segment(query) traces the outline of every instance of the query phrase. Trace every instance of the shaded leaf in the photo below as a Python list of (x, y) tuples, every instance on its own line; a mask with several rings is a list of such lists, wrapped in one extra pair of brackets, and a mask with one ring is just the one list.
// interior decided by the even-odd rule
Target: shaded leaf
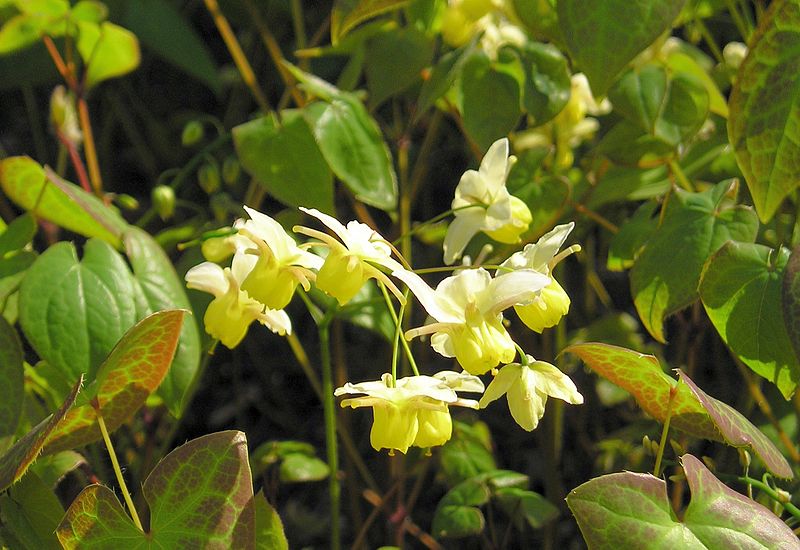
[(628, 472), (605, 475), (589, 481), (571, 491), (566, 499), (590, 548), (637, 548), (644, 547), (656, 549), (691, 548), (797, 548), (797, 538), (785, 524), (765, 507), (725, 486), (697, 458), (687, 454), (681, 459), (691, 494), (691, 500), (683, 516), (683, 521), (679, 521), (670, 504), (665, 481), (651, 475)]
[(412, 27), (396, 28), (384, 33), (380, 33), (367, 41), (365, 51), (365, 73), (370, 94), (369, 105), (372, 110), (390, 97), (406, 89), (421, 78), (421, 72), (431, 61), (433, 54), (433, 45), (424, 32)]
[(483, 531), (485, 521), (484, 516), (479, 507), (487, 503), (490, 498), (490, 489), (486, 483), (485, 476), (480, 476), (463, 481), (454, 487), (440, 500), (433, 517), (432, 524), (432, 534), (436, 537), (463, 537), (478, 534)]
[(551, 44), (532, 42), (526, 42), (518, 52), (521, 56), (525, 73), (525, 80), (523, 90), (523, 105), (533, 120), (531, 126), (539, 126), (553, 119), (566, 105), (569, 100), (571, 92), (571, 81), (566, 59), (559, 49)]
[(27, 338), (39, 356), (62, 373), (70, 384), (84, 373), (90, 383), (93, 379), (97, 369), (122, 336), (137, 320), (134, 280), (123, 258), (105, 242), (91, 238), (85, 245), (83, 258), (79, 261), (74, 245), (68, 242), (60, 242), (47, 249), (30, 268), (20, 288), (20, 323)]
[[(169, 258), (164, 251), (148, 233), (138, 228), (130, 227), (123, 237), (124, 247), (136, 280), (149, 307), (147, 313), (168, 309), (183, 309), (191, 311), (191, 306), (183, 282), (178, 276)], [(180, 417), (187, 405), (190, 398), (188, 391), (199, 369), (201, 352), (200, 332), (195, 317), (187, 314), (184, 319), (177, 350), (172, 365), (157, 391), (158, 395), (162, 397), (167, 407), (174, 416)]]
[(420, 116), (432, 106), (441, 97), (448, 91), (457, 79), (465, 62), (470, 56), (475, 47), (475, 40), (440, 57), (436, 64), (432, 68), (429, 76), (422, 84), (415, 114), (415, 118)]
[(733, 352), (754, 371), (776, 385), (788, 400), (800, 382), (800, 367), (782, 318), (781, 294), (784, 272), (789, 256), (788, 249), (782, 248), (776, 251), (763, 245), (730, 241), (710, 258), (704, 269), (699, 289), (706, 312), (722, 338)]
[(148, 396), (154, 392), (164, 378), (174, 356), (185, 312), (184, 310), (168, 310), (154, 313), (138, 323), (125, 334), (97, 371), (96, 384), (87, 390), (90, 402), (73, 408), (50, 437), (44, 452), (49, 454), (83, 445), (102, 438), (97, 422), (96, 406), (100, 411), (110, 433), (126, 421), (144, 404)]
[[(665, 342), (663, 331), (663, 321), (665, 317), (689, 305), (698, 298), (697, 288), (703, 267), (708, 257), (715, 252), (728, 240), (751, 242), (755, 239), (758, 223), (755, 213), (748, 206), (732, 205), (725, 198), (735, 187), (729, 182), (725, 181), (704, 192), (692, 193), (677, 189), (667, 204), (662, 223), (649, 240), (637, 258), (631, 272), (631, 288), (636, 308), (647, 330), (660, 342)], [(674, 250), (680, 250), (682, 254), (676, 255)]]
[(63, 507), (51, 488), (30, 471), (17, 483), (10, 488), (7, 494), (0, 495), (0, 517), (4, 529), (11, 533), (19, 545), (14, 547), (30, 550), (47, 550), (52, 549), (59, 550), (61, 547), (55, 535), (55, 531), (64, 513)]
[(31, 468), (47, 487), (53, 488), (68, 474), (83, 465), (87, 464), (86, 459), (80, 454), (74, 451), (68, 450), (46, 456), (42, 456), (33, 464)]
[(373, 17), (404, 6), (410, 0), (335, 0), (331, 16), (331, 41), (334, 45), (350, 31), (359, 24)]
[(109, 540), (124, 541), (130, 547), (190, 548), (195, 547), (250, 548), (254, 547), (256, 524), (251, 477), (248, 464), (246, 438), (242, 432), (226, 431), (199, 437), (174, 450), (157, 465), (144, 483), (143, 493), (150, 507), (150, 531), (145, 534), (138, 530), (123, 509), (113, 492), (100, 485), (89, 486), (73, 501), (56, 533), (62, 545), (67, 549), (101, 546)]
[(0, 234), (0, 258), (5, 258), (11, 253), (15, 252), (21, 249), (31, 242), (36, 233), (37, 227), (33, 218), (29, 213), (25, 213), (12, 221)]
[(86, 66), (85, 81), (86, 88), (91, 88), (105, 80), (126, 74), (138, 67), (140, 60), (140, 52), (137, 38), (132, 32), (108, 21), (99, 24), (88, 21), (77, 21), (79, 32), (77, 42), (77, 48)]
[(765, 222), (769, 221), (785, 197), (800, 185), (800, 172), (798, 160), (800, 156), (800, 81), (797, 77), (800, 64), (800, 0), (782, 0), (771, 3), (769, 11), (760, 21), (759, 27), (751, 40), (749, 52), (741, 66), (730, 96), (728, 130), (738, 163), (744, 175), (760, 219)]
[(233, 129), (234, 143), (242, 166), (274, 197), (285, 204), (296, 207), (301, 206), (312, 207), (328, 213), (334, 213), (332, 174), (316, 143), (310, 127), (299, 110), (283, 110), (280, 125), (274, 116), (266, 116), (241, 124)]
[(440, 459), (442, 471), (447, 479), (449, 484), (454, 485), (482, 473), (496, 470), (495, 460), (479, 428), (480, 424), (472, 426), (459, 422), (454, 422), (453, 437), (441, 447)]
[(21, 477), (36, 458), (47, 441), (48, 437), (67, 413), (74, 403), (83, 382), (82, 378), (76, 382), (71, 391), (61, 406), (57, 411), (46, 418), (16, 442), (0, 459), (0, 493)]
[(611, 271), (622, 271), (633, 266), (637, 254), (647, 242), (652, 234), (657, 229), (658, 219), (654, 215), (658, 204), (652, 200), (642, 204), (636, 211), (620, 228), (619, 232), (612, 237), (607, 260), (607, 268)]
[(517, 487), (499, 488), (495, 496), (500, 506), (517, 525), (518, 529), (522, 529), (524, 520), (532, 529), (538, 529), (555, 519), (559, 514), (558, 508), (538, 493)]
[(659, 35), (670, 27), (682, 8), (685, 0), (607, 0), (597, 4), (587, 11), (585, 3), (580, 0), (559, 0), (557, 7), (559, 24), (565, 41), (577, 68), (586, 74), (595, 96), (603, 96), (621, 70), (638, 54), (650, 45)]
[(7, 196), (21, 207), (31, 212), (38, 217), (49, 220), (62, 227), (88, 237), (99, 237), (116, 247), (120, 246), (120, 236), (128, 225), (118, 214), (106, 206), (96, 197), (86, 192), (81, 188), (62, 179), (48, 169), (44, 169), (29, 156), (8, 157), (0, 162), (0, 185)]
[(257, 550), (288, 550), (289, 546), (284, 531), (283, 523), (274, 507), (268, 502), (262, 491), (260, 491), (254, 496), (255, 510), (256, 537), (255, 546)]
[(330, 470), (327, 463), (314, 456), (309, 456), (303, 453), (290, 453), (284, 457), (279, 468), (279, 477), (282, 482), (305, 482), (322, 480), (328, 477)]
[(13, 435), (16, 431), (22, 412), (25, 393), (24, 388), (23, 351), (22, 345), (15, 329), (6, 321), (4, 317), (0, 316), (0, 438)]
[(783, 314), (783, 322), (794, 351), (796, 358), (800, 358), (800, 245), (797, 245), (792, 251), (785, 268), (782, 284), (782, 290), (781, 303)]

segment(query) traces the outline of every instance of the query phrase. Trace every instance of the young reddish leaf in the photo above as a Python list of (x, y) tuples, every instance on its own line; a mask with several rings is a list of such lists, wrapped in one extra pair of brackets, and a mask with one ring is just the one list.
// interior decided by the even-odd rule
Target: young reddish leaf
[(57, 411), (42, 421), (14, 444), (0, 459), (0, 493), (21, 477), (36, 458), (52, 432), (63, 419), (74, 403), (83, 381), (82, 376), (74, 386), (62, 405)]
[(223, 548), (255, 548), (255, 511), (251, 476), (248, 463), (246, 439), (244, 433), (236, 431), (225, 431), (200, 437), (174, 450), (158, 464), (145, 482), (143, 488), (145, 498), (150, 506), (150, 530), (147, 534), (137, 530), (112, 492), (105, 487), (94, 485), (84, 490), (73, 502), (57, 531), (59, 540), (66, 549), (100, 546), (110, 540), (125, 541), (129, 547), (188, 548), (206, 547)]
[(642, 354), (622, 347), (599, 343), (586, 343), (569, 346), (564, 351), (576, 354), (596, 373), (632, 394), (641, 408), (658, 421), (663, 423), (666, 418), (671, 388), (678, 386), (672, 405), (671, 426), (696, 437), (722, 441), (721, 437), (707, 413), (686, 385), (681, 383), (664, 373), (658, 361), (654, 356)]
[(576, 519), (589, 548), (635, 548), (662, 549), (685, 548), (798, 548), (798, 540), (789, 527), (762, 505), (737, 493), (723, 484), (697, 458), (687, 454), (681, 458), (692, 498), (683, 516), (683, 521), (678, 520), (670, 504), (665, 481), (651, 475), (628, 472), (610, 474), (593, 479), (571, 491), (566, 500)]
[[(141, 407), (149, 395), (156, 390), (166, 374), (174, 356), (183, 321), (185, 310), (167, 310), (150, 315), (131, 328), (118, 343), (98, 370), (96, 381), (96, 399), (109, 431), (115, 430)], [(76, 447), (100, 439), (101, 433), (97, 424), (96, 413), (90, 402), (70, 410), (64, 421), (49, 439), (45, 453), (51, 453)]]
[(679, 375), (682, 381), (686, 383), (705, 409), (719, 430), (727, 444), (737, 447), (749, 446), (762, 460), (772, 473), (783, 478), (794, 478), (792, 468), (785, 458), (768, 438), (740, 413), (728, 405), (709, 396), (694, 383), (686, 374), (679, 370)]

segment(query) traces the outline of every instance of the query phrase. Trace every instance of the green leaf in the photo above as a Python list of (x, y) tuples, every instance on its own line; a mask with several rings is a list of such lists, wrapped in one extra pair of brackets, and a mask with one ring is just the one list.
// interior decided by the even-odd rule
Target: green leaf
[(27, 550), (59, 550), (61, 547), (55, 535), (55, 531), (64, 513), (63, 507), (51, 488), (46, 485), (40, 478), (30, 471), (17, 483), (10, 488), (7, 494), (0, 495), (0, 518), (3, 528), (9, 531), (20, 544), (19, 548), (23, 548)]
[(422, 84), (415, 114), (415, 118), (420, 116), (432, 106), (441, 97), (448, 91), (460, 75), (464, 62), (468, 59), (475, 48), (475, 40), (461, 47), (443, 55), (433, 67), (429, 76)]
[(710, 417), (719, 430), (727, 444), (736, 447), (750, 447), (772, 473), (783, 478), (790, 479), (794, 477), (792, 468), (786, 459), (775, 446), (770, 439), (759, 430), (746, 418), (739, 412), (730, 406), (709, 396), (702, 390), (682, 371), (678, 370), (680, 379), (688, 385), (692, 392), (708, 413)]
[(20, 206), (40, 218), (46, 219), (69, 230), (88, 237), (99, 237), (116, 247), (120, 247), (120, 236), (128, 225), (118, 214), (103, 204), (101, 200), (77, 186), (62, 179), (48, 168), (44, 169), (28, 156), (23, 157), (10, 157), (0, 161), (0, 185), (7, 196)]
[(684, 73), (690, 75), (703, 85), (709, 97), (709, 110), (713, 113), (728, 119), (729, 112), (726, 100), (720, 91), (718, 85), (705, 69), (692, 57), (685, 53), (678, 51), (669, 52), (666, 62), (668, 68), (672, 73), (677, 74)]
[(787, 249), (782, 248), (777, 251), (762, 245), (729, 241), (710, 258), (704, 269), (699, 291), (706, 312), (722, 338), (734, 353), (754, 371), (777, 386), (787, 400), (791, 397), (800, 381), (800, 367), (782, 318), (782, 285), (789, 254)]
[(74, 451), (68, 450), (45, 456), (40, 457), (31, 467), (31, 471), (35, 473), (47, 487), (53, 488), (69, 473), (81, 466), (87, 464), (86, 459), (80, 454)]
[(61, 406), (57, 411), (43, 420), (15, 443), (0, 459), (0, 493), (13, 483), (20, 479), (39, 454), (51, 433), (65, 416), (74, 403), (83, 381), (82, 377), (74, 385)]
[(254, 496), (255, 508), (255, 514), (256, 536), (255, 546), (257, 550), (289, 550), (288, 541), (285, 536), (283, 524), (275, 508), (268, 502), (261, 490)]
[(26, 14), (19, 14), (6, 21), (0, 28), (0, 55), (11, 53), (25, 48), (35, 43), (40, 39), (42, 32), (41, 23), (36, 18)]
[[(191, 311), (191, 306), (183, 282), (178, 276), (169, 258), (164, 251), (147, 232), (131, 226), (123, 237), (124, 247), (133, 272), (135, 281), (140, 285), (141, 291), (149, 307), (147, 313), (168, 309), (183, 309)], [(173, 415), (179, 418), (185, 409), (191, 396), (188, 392), (195, 377), (199, 370), (201, 351), (200, 333), (195, 316), (187, 315), (184, 319), (180, 339), (173, 363), (157, 392)]]
[(497, 139), (507, 136), (515, 127), (521, 115), (520, 106), (520, 84), (516, 79), (507, 73), (496, 70), (487, 56), (481, 51), (476, 51), (465, 61), (460, 77), (461, 110), (465, 129), (483, 152)]
[(783, 322), (794, 351), (796, 358), (800, 358), (800, 245), (797, 245), (792, 251), (785, 268), (782, 284), (782, 296), (781, 303), (783, 314)]
[(658, 219), (654, 215), (658, 204), (652, 200), (642, 204), (636, 211), (633, 216), (622, 225), (618, 233), (613, 236), (609, 248), (607, 263), (607, 268), (611, 271), (622, 271), (633, 266), (638, 253), (648, 241), (652, 234), (657, 229)]
[(478, 507), (487, 503), (490, 498), (490, 490), (486, 482), (485, 476), (481, 475), (464, 481), (457, 485), (444, 496), (437, 506), (432, 522), (432, 534), (436, 537), (463, 537), (478, 534), (483, 531), (485, 520), (482, 512)]
[(274, 197), (285, 204), (296, 207), (303, 206), (315, 208), (328, 213), (334, 213), (332, 174), (314, 139), (312, 132), (299, 110), (286, 110), (281, 112), (281, 123), (272, 116), (265, 116), (237, 126), (233, 130), (234, 143), (242, 166)]
[(18, 217), (0, 233), (0, 258), (4, 258), (13, 253), (21, 249), (31, 242), (37, 230), (37, 226), (32, 216), (28, 212)]
[(797, 164), (800, 153), (800, 79), (796, 78), (800, 57), (800, 0), (782, 0), (771, 3), (769, 11), (760, 21), (759, 27), (751, 40), (749, 52), (741, 66), (730, 97), (728, 130), (738, 163), (745, 177), (760, 219), (765, 222), (770, 220), (785, 197), (800, 185), (800, 169)]
[(676, 388), (671, 411), (671, 427), (685, 432), (696, 437), (720, 441), (721, 437), (705, 410), (693, 395), (688, 387), (665, 374), (655, 356), (643, 354), (621, 347), (598, 343), (586, 343), (568, 346), (563, 352), (573, 353), (582, 359), (589, 368), (599, 375), (632, 394), (641, 408), (656, 420), (663, 423), (667, 416), (671, 389)]
[(369, 105), (372, 110), (390, 97), (406, 89), (420, 79), (422, 70), (429, 64), (433, 56), (433, 44), (423, 32), (413, 27), (396, 28), (373, 37), (367, 41), (365, 52), (365, 71), (369, 95)]
[(69, 10), (69, 0), (15, 0), (14, 3), (22, 13), (44, 17), (60, 17), (66, 15)]
[(74, 5), (70, 11), (69, 16), (73, 21), (87, 21), (96, 23), (100, 23), (108, 18), (108, 9), (106, 5), (98, 0), (80, 0)]
[(79, 30), (77, 48), (86, 66), (85, 81), (86, 88), (91, 88), (103, 81), (126, 74), (137, 68), (140, 62), (140, 53), (138, 40), (135, 35), (128, 30), (107, 21), (100, 24), (86, 21), (78, 21), (77, 25)]
[(39, 356), (61, 372), (70, 384), (84, 373), (90, 383), (94, 379), (97, 369), (121, 337), (137, 321), (136, 300), (137, 288), (124, 259), (106, 243), (97, 239), (91, 239), (85, 244), (83, 260), (79, 260), (74, 245), (68, 242), (57, 243), (45, 251), (30, 268), (20, 288), (20, 323), (27, 338)]
[(525, 79), (523, 91), (523, 105), (533, 120), (531, 126), (539, 126), (553, 119), (566, 105), (569, 100), (571, 92), (571, 80), (567, 65), (567, 61), (560, 50), (551, 44), (532, 42), (526, 42), (518, 52), (521, 56), (525, 73)]
[(593, 5), (590, 11), (582, 0), (559, 0), (557, 6), (559, 23), (565, 41), (577, 68), (585, 73), (596, 96), (604, 96), (616, 77), (634, 57), (646, 48), (662, 33), (670, 27), (682, 8), (685, 0), (606, 0)]
[(331, 16), (331, 41), (334, 46), (351, 30), (362, 22), (379, 15), (400, 8), (407, 4), (410, 0), (335, 0)]
[(328, 164), (336, 175), (355, 194), (357, 199), (372, 206), (388, 211), (396, 209), (397, 200), (397, 178), (393, 167), (391, 154), (381, 134), (377, 124), (357, 97), (345, 92), (340, 92), (329, 101), (310, 103), (304, 109), (305, 116), (312, 128), (314, 136)]
[[(639, 255), (631, 271), (631, 289), (636, 307), (645, 327), (656, 340), (664, 343), (663, 322), (665, 317), (689, 305), (698, 298), (697, 288), (702, 269), (708, 257), (715, 252), (728, 240), (751, 242), (755, 239), (758, 226), (757, 218), (751, 208), (739, 205), (733, 206), (725, 199), (727, 194), (734, 190), (735, 183), (723, 182), (708, 190), (697, 194), (676, 189), (667, 205), (662, 224), (654, 233)], [(676, 255), (674, 250), (680, 250), (682, 254)]]
[(453, 438), (442, 446), (440, 458), (442, 471), (447, 479), (449, 484), (454, 485), (483, 473), (496, 470), (497, 466), (488, 444), (485, 440), (479, 428), (480, 424), (472, 426), (459, 422), (454, 422)]
[(22, 412), (25, 393), (24, 388), (23, 351), (22, 345), (15, 329), (0, 315), (0, 438), (12, 435), (16, 432)]
[(216, 65), (206, 43), (193, 27), (171, 2), (164, 0), (127, 0), (121, 22), (135, 34), (144, 46), (160, 57), (204, 84), (215, 93), (221, 92), (221, 82)]
[(330, 472), (327, 463), (314, 456), (309, 456), (303, 453), (290, 453), (284, 457), (279, 468), (279, 477), (282, 482), (301, 482), (318, 481), (327, 478)]
[(586, 343), (567, 347), (564, 351), (576, 354), (595, 372), (632, 394), (641, 408), (660, 423), (664, 422), (670, 409), (671, 426), (694, 436), (723, 442), (734, 447), (749, 447), (762, 459), (769, 470), (780, 477), (792, 478), (792, 470), (786, 460), (768, 438), (736, 410), (702, 392), (687, 375), (679, 371), (680, 379), (676, 381), (664, 373), (655, 357), (608, 344)]
[(591, 480), (571, 491), (566, 500), (576, 519), (589, 548), (638, 548), (644, 545), (648, 548), (670, 550), (674, 548), (791, 548), (797, 546), (797, 538), (786, 524), (762, 505), (737, 493), (722, 483), (696, 458), (687, 454), (681, 458), (691, 494), (691, 500), (680, 521), (671, 507), (665, 481), (651, 475), (628, 472), (605, 475)]
[(98, 425), (96, 407), (100, 410), (108, 430), (112, 432), (129, 419), (145, 402), (148, 396), (154, 392), (164, 378), (174, 356), (185, 310), (168, 310), (154, 313), (138, 323), (125, 334), (97, 371), (96, 384), (84, 391), (92, 402), (73, 407), (49, 438), (44, 453), (49, 454), (83, 445), (101, 439), (101, 433)]
[(99, 485), (90, 485), (73, 501), (56, 532), (64, 549), (103, 547), (111, 540), (124, 541), (127, 547), (188, 548), (193, 547), (254, 548), (256, 523), (251, 476), (247, 458), (247, 445), (244, 432), (226, 431), (199, 437), (172, 451), (157, 465), (144, 483), (143, 494), (150, 507), (150, 531), (144, 534), (136, 528), (111, 490)]
[(518, 529), (522, 529), (524, 520), (532, 529), (538, 529), (557, 518), (559, 514), (558, 508), (536, 492), (516, 487), (508, 487), (497, 490), (495, 496), (500, 506), (517, 524)]

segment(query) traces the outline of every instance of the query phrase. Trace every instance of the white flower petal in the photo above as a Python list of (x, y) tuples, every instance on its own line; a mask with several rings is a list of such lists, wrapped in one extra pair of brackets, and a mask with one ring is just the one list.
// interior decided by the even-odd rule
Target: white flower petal
[(512, 363), (501, 368), (500, 370), (490, 383), (480, 401), (480, 407), (485, 408), (490, 403), (500, 398), (507, 393), (514, 383), (518, 383), (520, 378), (521, 366), (518, 364)]
[(185, 278), (188, 288), (200, 290), (212, 294), (216, 297), (222, 296), (228, 291), (229, 283), (224, 273), (223, 268), (216, 264), (211, 262), (205, 262), (193, 267), (186, 273)]
[(231, 271), (235, 279), (239, 285), (245, 280), (256, 264), (258, 260), (258, 256), (254, 254), (250, 254), (243, 252), (238, 252), (234, 254), (231, 265)]
[(507, 138), (503, 138), (494, 142), (490, 147), (481, 162), (479, 170), (480, 175), (485, 179), (491, 193), (493, 194), (505, 185), (508, 168), (509, 143)]
[(548, 363), (541, 361), (535, 361), (529, 367), (532, 371), (535, 377), (535, 383), (537, 391), (565, 401), (572, 404), (583, 404), (583, 399), (572, 380), (558, 368)]
[(459, 309), (452, 304), (447, 303), (447, 299), (441, 296), (435, 291), (417, 274), (404, 269), (391, 272), (393, 276), (404, 282), (430, 315), (439, 322), (451, 322), (458, 323), (463, 322), (463, 317), (459, 317), (453, 313)]
[(433, 375), (433, 377), (442, 381), (446, 385), (456, 391), (474, 392), (479, 393), (483, 392), (485, 387), (482, 381), (476, 376), (464, 372), (460, 373), (453, 371), (441, 371)]
[(258, 321), (275, 333), (280, 335), (291, 334), (292, 328), (290, 318), (284, 310), (277, 310), (267, 309), (259, 316)]
[(480, 311), (486, 315), (495, 315), (511, 306), (528, 302), (536, 298), (537, 294), (551, 282), (550, 277), (532, 270), (526, 269), (500, 275), (492, 279), (478, 306)]
[(529, 378), (524, 372), (522, 377), (517, 379), (517, 382), (508, 391), (507, 396), (510, 412), (517, 423), (525, 430), (531, 431), (537, 427), (540, 420), (544, 414), (546, 401), (546, 395), (538, 393), (531, 387)]
[(470, 241), (483, 227), (484, 216), (485, 210), (476, 208), (463, 211), (463, 212), (474, 211), (471, 215), (457, 215), (448, 227), (443, 244), (443, 257), (445, 265), (450, 265), (459, 258)]

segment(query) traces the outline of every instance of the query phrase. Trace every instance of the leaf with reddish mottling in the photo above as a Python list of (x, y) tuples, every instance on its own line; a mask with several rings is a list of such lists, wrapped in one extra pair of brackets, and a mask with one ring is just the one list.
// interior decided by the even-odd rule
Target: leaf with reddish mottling
[(663, 371), (656, 357), (640, 353), (621, 347), (599, 343), (585, 343), (567, 347), (564, 351), (576, 354), (596, 373), (632, 394), (641, 408), (651, 416), (660, 422), (664, 422), (666, 418), (671, 388), (678, 386), (673, 400), (671, 420), (671, 427), (675, 428), (697, 437), (721, 441), (721, 437), (707, 413), (686, 385), (678, 382)]
[[(166, 310), (150, 315), (138, 323), (125, 334), (99, 369), (94, 387), (96, 394), (87, 396), (97, 403), (109, 431), (113, 431), (132, 416), (144, 403), (149, 395), (154, 392), (164, 378), (174, 356), (183, 321), (185, 310)], [(51, 436), (44, 451), (48, 454), (83, 445), (101, 438), (95, 410), (91, 403), (86, 403), (71, 410), (55, 432)]]
[(769, 470), (780, 477), (792, 478), (791, 468), (772, 442), (742, 415), (729, 406), (705, 394), (682, 372), (678, 381), (663, 372), (655, 356), (642, 354), (625, 348), (599, 343), (587, 343), (570, 346), (563, 351), (576, 354), (595, 372), (632, 394), (641, 408), (662, 424), (666, 419), (670, 400), (670, 392), (675, 391), (672, 404), (671, 426), (694, 436), (723, 442), (736, 447), (749, 447), (762, 459)]
[(781, 298), (781, 302), (783, 322), (794, 351), (795, 356), (800, 360), (800, 245), (796, 245), (793, 249), (786, 265), (782, 283)]
[(74, 403), (83, 382), (82, 378), (75, 384), (63, 404), (57, 411), (45, 419), (16, 442), (0, 459), (0, 491), (4, 490), (21, 477), (36, 458), (52, 432), (63, 419)]
[(698, 387), (686, 374), (679, 370), (679, 375), (682, 381), (686, 383), (709, 415), (728, 444), (737, 447), (750, 447), (761, 459), (772, 473), (780, 477), (789, 479), (794, 477), (791, 466), (769, 438), (765, 435), (740, 413), (725, 403), (711, 397)]
[(109, 489), (96, 485), (88, 487), (73, 501), (57, 531), (57, 535), (64, 548), (101, 548), (113, 539), (127, 547), (186, 548), (255, 548), (255, 511), (251, 475), (248, 463), (246, 438), (243, 432), (225, 431), (200, 437), (174, 450), (157, 465), (144, 483), (143, 493), (150, 507), (150, 531), (145, 534), (138, 530), (127, 516), (117, 498)]
[(680, 521), (671, 507), (665, 481), (648, 474), (625, 472), (606, 475), (591, 480), (571, 491), (565, 500), (575, 516), (587, 545), (593, 549), (643, 548), (671, 550), (675, 548), (787, 548), (798, 548), (797, 538), (789, 527), (762, 505), (737, 493), (719, 481), (697, 458), (687, 454), (681, 459), (691, 494), (691, 500)]

